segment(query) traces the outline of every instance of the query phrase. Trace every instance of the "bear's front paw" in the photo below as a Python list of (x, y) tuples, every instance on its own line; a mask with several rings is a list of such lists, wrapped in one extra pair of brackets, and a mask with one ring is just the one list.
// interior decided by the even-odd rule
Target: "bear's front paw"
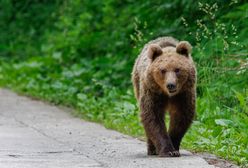
[(179, 157), (180, 155), (179, 151), (174, 149), (174, 147), (172, 146), (167, 147), (169, 146), (166, 147), (160, 150), (159, 155), (161, 157)]
[(179, 157), (180, 155), (179, 151), (168, 151), (166, 152), (161, 152), (159, 153), (159, 157)]
[(180, 152), (176, 150), (171, 153), (173, 153), (173, 157), (179, 157), (180, 156)]

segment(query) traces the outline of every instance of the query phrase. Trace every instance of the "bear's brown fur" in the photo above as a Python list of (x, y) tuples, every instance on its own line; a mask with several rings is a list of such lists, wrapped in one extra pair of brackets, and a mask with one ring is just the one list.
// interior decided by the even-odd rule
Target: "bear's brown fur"
[[(158, 154), (160, 156), (176, 157), (180, 155), (179, 150), (180, 143), (184, 135), (191, 124), (195, 114), (196, 82), (196, 69), (193, 61), (191, 57), (191, 53), (192, 47), (188, 42), (184, 41), (180, 42), (171, 37), (162, 37), (147, 43), (138, 57), (133, 68), (132, 77), (136, 99), (138, 100), (141, 112), (141, 118), (147, 137), (148, 155), (154, 155)], [(168, 132), (164, 120), (165, 116), (165, 111), (168, 111), (170, 115), (170, 126)]]

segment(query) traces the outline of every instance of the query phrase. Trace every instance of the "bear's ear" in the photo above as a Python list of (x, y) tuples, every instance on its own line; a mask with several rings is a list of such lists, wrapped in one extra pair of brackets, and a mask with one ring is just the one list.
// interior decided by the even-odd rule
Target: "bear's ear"
[(187, 57), (191, 54), (192, 50), (192, 47), (190, 43), (186, 41), (182, 41), (178, 43), (176, 47), (176, 52)]
[(152, 61), (156, 59), (158, 56), (162, 54), (162, 50), (160, 46), (155, 44), (151, 44), (148, 48), (148, 56)]

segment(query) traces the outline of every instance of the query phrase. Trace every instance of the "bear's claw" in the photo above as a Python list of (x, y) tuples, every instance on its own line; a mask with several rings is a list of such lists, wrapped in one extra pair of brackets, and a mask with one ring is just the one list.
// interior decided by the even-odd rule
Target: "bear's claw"
[(173, 152), (170, 151), (168, 152), (164, 152), (159, 154), (159, 157), (179, 157), (180, 155), (179, 151), (171, 151)]

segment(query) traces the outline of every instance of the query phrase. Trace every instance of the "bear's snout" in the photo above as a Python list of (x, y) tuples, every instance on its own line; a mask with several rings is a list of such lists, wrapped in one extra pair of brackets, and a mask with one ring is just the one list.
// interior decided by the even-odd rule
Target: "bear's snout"
[(173, 92), (176, 91), (176, 84), (172, 83), (168, 83), (167, 86), (166, 86), (169, 91), (169, 92)]
[(167, 89), (169, 93), (175, 93), (177, 90), (177, 77), (175, 73), (173, 72), (167, 72), (167, 74), (165, 78), (166, 78), (166, 82), (165, 86)]

